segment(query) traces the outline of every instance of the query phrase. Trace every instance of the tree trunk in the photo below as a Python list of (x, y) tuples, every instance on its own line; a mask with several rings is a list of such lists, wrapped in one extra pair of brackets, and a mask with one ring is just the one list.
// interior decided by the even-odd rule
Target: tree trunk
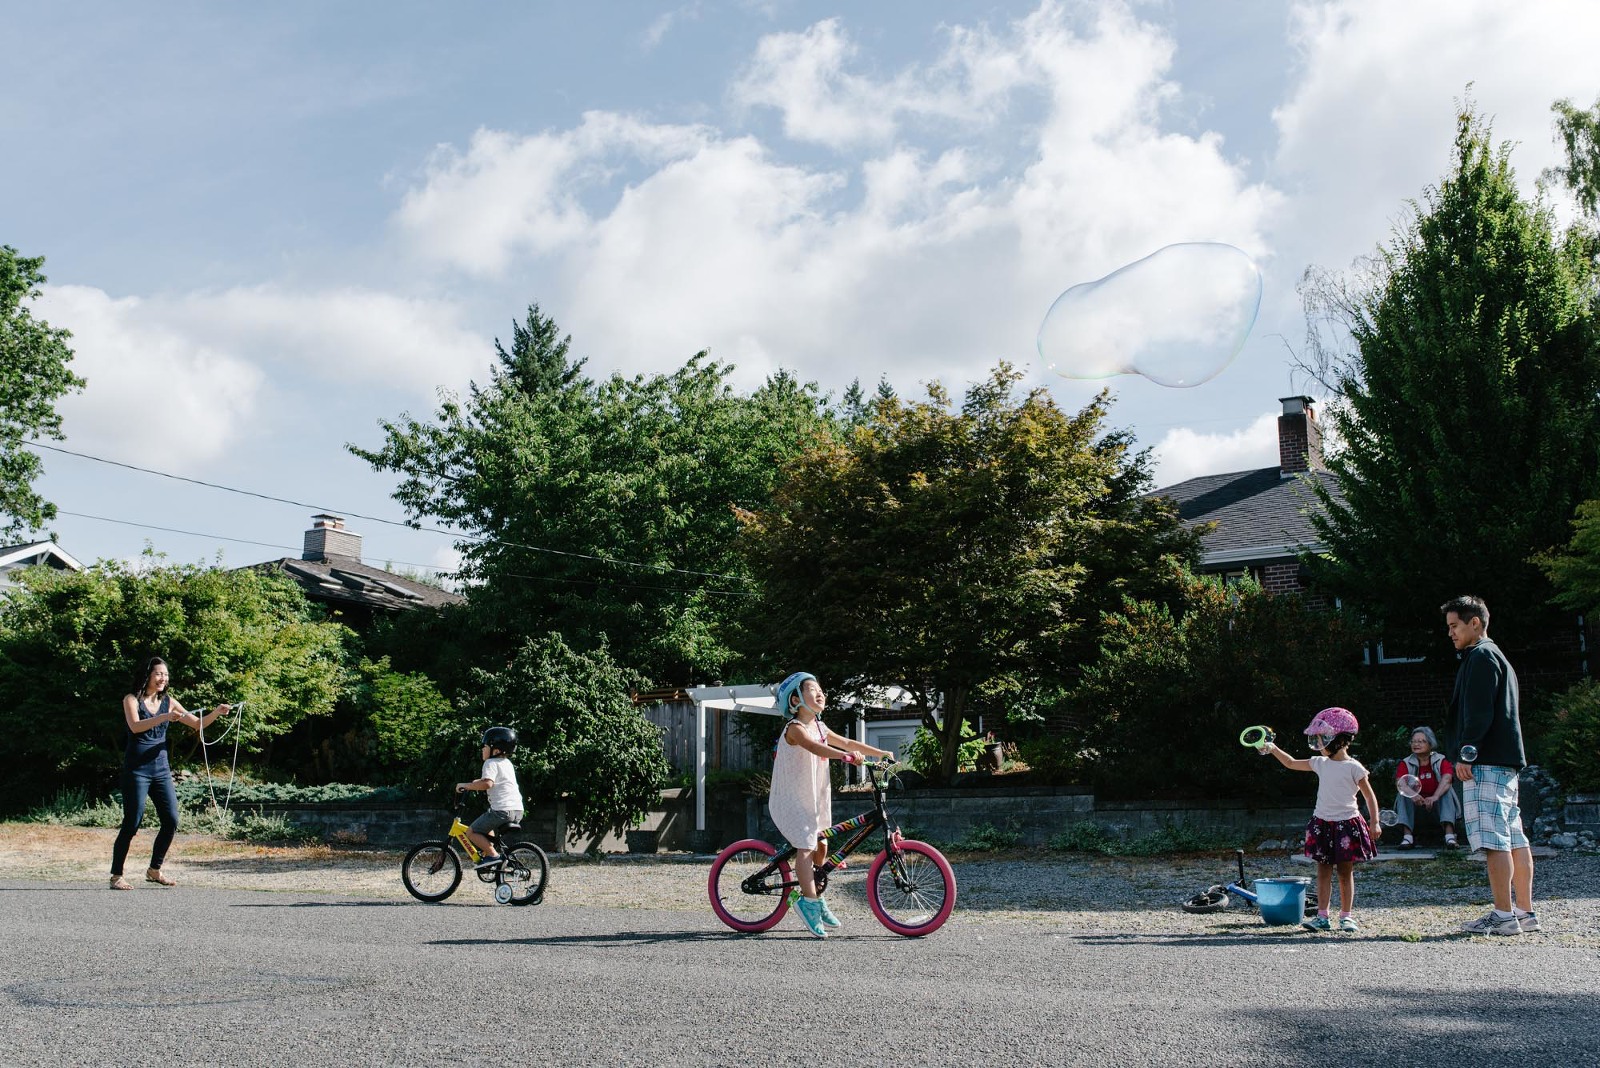
[(946, 693), (943, 711), (943, 723), (940, 735), (942, 750), (940, 781), (947, 786), (952, 782), (957, 772), (963, 725), (965, 721), (966, 688), (958, 688)]

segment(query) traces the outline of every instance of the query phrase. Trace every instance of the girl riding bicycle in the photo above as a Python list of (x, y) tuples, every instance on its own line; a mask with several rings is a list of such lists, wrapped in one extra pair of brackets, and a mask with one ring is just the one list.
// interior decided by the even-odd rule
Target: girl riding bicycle
[(819, 939), (827, 936), (826, 927), (840, 927), (840, 922), (816, 890), (813, 868), (827, 859), (826, 845), (819, 836), (832, 826), (830, 759), (858, 765), (864, 756), (890, 757), (890, 753), (837, 734), (820, 721), (827, 699), (814, 675), (798, 671), (779, 683), (776, 705), (787, 721), (777, 743), (768, 809), (778, 830), (796, 847), (795, 868), (802, 895), (795, 905), (808, 930)]

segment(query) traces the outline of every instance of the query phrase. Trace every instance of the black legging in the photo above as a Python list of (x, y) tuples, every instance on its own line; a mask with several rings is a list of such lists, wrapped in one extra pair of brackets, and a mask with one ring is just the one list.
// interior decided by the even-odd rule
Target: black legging
[(120, 831), (115, 841), (110, 875), (122, 876), (127, 853), (142, 820), (147, 796), (155, 800), (160, 824), (152, 849), (150, 869), (160, 869), (178, 827), (178, 805), (170, 768), (163, 759), (158, 768), (124, 768), (121, 779), (124, 813)]

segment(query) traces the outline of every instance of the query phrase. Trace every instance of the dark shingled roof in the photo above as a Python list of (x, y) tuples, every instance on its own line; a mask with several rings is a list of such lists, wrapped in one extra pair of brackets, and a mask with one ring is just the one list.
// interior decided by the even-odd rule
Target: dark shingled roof
[(1209, 522), (1217, 525), (1202, 537), (1202, 564), (1213, 566), (1228, 563), (1254, 563), (1295, 557), (1300, 549), (1320, 549), (1320, 543), (1306, 512), (1320, 506), (1306, 479), (1317, 478), (1336, 500), (1343, 500), (1335, 476), (1322, 470), (1284, 478), (1277, 466), (1255, 470), (1197, 477), (1151, 493), (1174, 501), (1184, 522), (1191, 526)]
[(425, 607), (434, 608), (463, 603), (466, 599), (460, 595), (380, 569), (367, 566), (351, 558), (329, 557), (319, 560), (285, 558), (256, 565), (260, 569), (276, 569), (285, 572), (303, 588), (310, 599), (337, 606), (358, 605), (364, 608), (394, 611)]

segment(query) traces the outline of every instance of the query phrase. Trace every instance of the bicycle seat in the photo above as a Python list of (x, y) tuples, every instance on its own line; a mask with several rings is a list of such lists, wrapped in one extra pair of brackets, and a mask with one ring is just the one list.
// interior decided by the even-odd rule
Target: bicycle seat
[(506, 832), (520, 831), (521, 827), (520, 823), (512, 822), (501, 825), (499, 831)]

